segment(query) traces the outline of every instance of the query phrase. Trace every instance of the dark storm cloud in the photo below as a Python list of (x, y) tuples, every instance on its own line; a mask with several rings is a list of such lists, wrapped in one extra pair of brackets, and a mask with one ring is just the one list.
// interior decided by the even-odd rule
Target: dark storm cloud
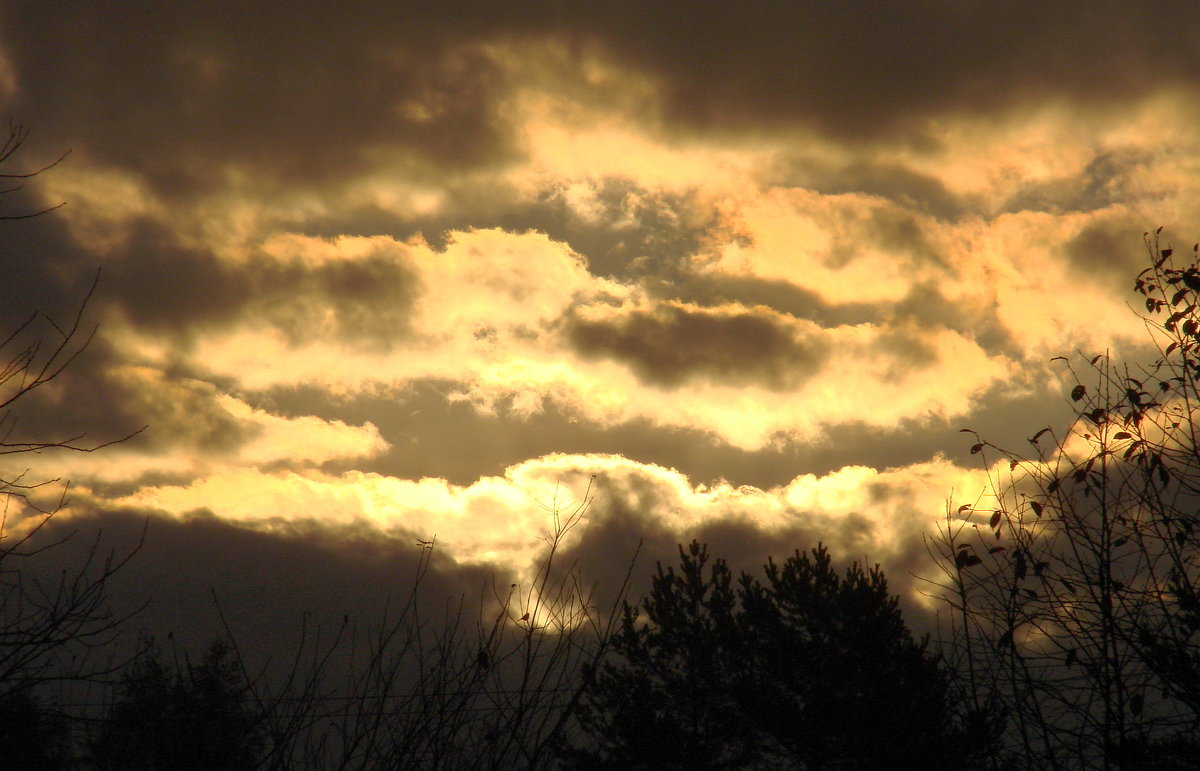
[(706, 378), (725, 383), (758, 384), (777, 389), (785, 389), (810, 376), (824, 357), (824, 344), (815, 340), (802, 340), (765, 312), (751, 311), (728, 312), (663, 304), (652, 310), (635, 310), (610, 319), (590, 320), (576, 316), (567, 320), (566, 335), (572, 346), (585, 357), (612, 358), (630, 365), (639, 377), (649, 384), (665, 387), (676, 387), (693, 378)]
[(1141, 222), (1134, 213), (1119, 211), (1111, 215), (1095, 218), (1073, 238), (1064, 244), (1063, 249), (1069, 264), (1083, 281), (1100, 285), (1117, 293), (1128, 296), (1137, 274), (1150, 264), (1146, 249), (1130, 237), (1140, 228), (1153, 227), (1154, 223)]
[(945, 259), (928, 239), (927, 226), (910, 211), (892, 204), (872, 204), (864, 209), (857, 207), (847, 208), (837, 213), (836, 223), (845, 229), (834, 233), (828, 256), (824, 261), (829, 267), (842, 268), (859, 257), (864, 245), (872, 245), (889, 254), (917, 265), (934, 267), (947, 270)]
[[(955, 113), (994, 114), (1046, 98), (1100, 104), (1143, 95), (1149, 88), (1196, 88), (1200, 18), (1186, 3), (966, 3), (945, 1), (893, 4), (814, 3), (756, 4), (477, 3), (301, 5), (286, 9), (250, 2), (213, 5), (117, 3), (5, 3), (3, 33), (20, 91), (8, 109), (85, 150), (91, 158), (144, 172), (160, 191), (186, 191), (215, 184), (231, 162), (262, 176), (259, 182), (325, 180), (363, 168), (382, 144), (410, 149), (414, 174), (436, 174), (504, 160), (514, 152), (509, 130), (496, 107), (506, 88), (501, 67), (478, 43), (547, 39), (566, 44), (568, 51), (597, 50), (624, 66), (650, 75), (665, 97), (667, 117), (675, 126), (732, 130), (809, 125), (842, 139), (888, 137), (912, 128), (906, 139), (920, 141), (927, 120)], [(954, 205), (927, 185), (924, 191), (933, 207), (952, 213)]]
[[(33, 313), (40, 312), (61, 323), (75, 316), (95, 276), (95, 267), (86, 264), (65, 228), (62, 212), (55, 212), (31, 219), (0, 222), (0, 322), (4, 328), (4, 336)], [(36, 199), (24, 192), (3, 197), (15, 211), (34, 211), (38, 205)]]
[(314, 264), (282, 260), (256, 253), (243, 263), (230, 264), (203, 250), (183, 246), (167, 228), (147, 219), (131, 225), (130, 233), (104, 270), (101, 291), (103, 297), (117, 304), (132, 323), (152, 331), (186, 332), (195, 327), (234, 324), (253, 318), (274, 325), (294, 344), (301, 344), (314, 334), (331, 334), (348, 343), (384, 347), (407, 331), (408, 317), (417, 289), (417, 279), (410, 269), (393, 255), (378, 253), (358, 258)]
[[(90, 447), (118, 440), (145, 429), (122, 444), (127, 451), (151, 452), (178, 449), (214, 454), (229, 452), (253, 437), (254, 430), (234, 416), (218, 402), (220, 394), (214, 386), (177, 373), (119, 366), (113, 350), (99, 337), (54, 380), (52, 386), (31, 391), (14, 404), (16, 421), (10, 440), (39, 442), (72, 440), (73, 446)], [(71, 456), (58, 454), (55, 466), (70, 467)]]
[(239, 310), (255, 296), (254, 286), (233, 267), (228, 267), (210, 252), (184, 246), (170, 230), (149, 218), (130, 223), (127, 236), (110, 259), (103, 273), (102, 296), (116, 304), (134, 325), (154, 331), (184, 331), (194, 327), (222, 321), (228, 322), (240, 318)]
[(909, 211), (894, 207), (874, 207), (870, 211), (866, 225), (868, 233), (873, 242), (890, 252), (907, 255), (919, 262), (929, 262), (944, 265), (944, 261), (930, 242), (924, 224)]
[[(35, 312), (67, 325), (79, 309), (102, 263), (89, 319), (95, 324), (97, 306), (116, 306), (130, 322), (149, 331), (182, 334), (196, 327), (239, 323), (251, 316), (270, 322), (295, 342), (320, 329), (353, 344), (384, 345), (404, 333), (418, 285), (412, 270), (393, 255), (381, 253), (312, 265), (256, 254), (242, 264), (225, 263), (209, 251), (187, 245), (165, 225), (146, 217), (128, 222), (109, 235), (122, 234), (113, 246), (99, 247), (74, 240), (64, 225), (69, 209), (26, 220), (0, 223), (0, 323), (9, 331)], [(35, 198), (23, 195), (4, 199), (17, 206), (36, 206)], [(98, 249), (92, 259), (84, 255)]]
[(197, 328), (232, 325), (251, 320), (272, 324), (297, 346), (315, 334), (332, 335), (348, 344), (375, 349), (386, 348), (405, 335), (418, 279), (392, 255), (380, 253), (312, 265), (259, 255), (239, 265), (226, 264), (204, 250), (184, 246), (164, 227), (147, 219), (132, 223), (114, 252), (103, 257), (95, 294), (84, 308), (89, 282), (97, 276), (96, 269), (77, 257), (81, 247), (63, 232), (59, 212), (30, 220), (2, 224), (5, 259), (0, 260), (0, 319), (5, 337), (33, 315), (33, 324), (1, 351), (7, 362), (28, 344), (40, 346), (35, 362), (39, 368), (82, 309), (80, 330), (59, 361), (77, 351), (81, 352), (55, 380), (53, 388), (34, 391), (21, 399), (13, 441), (60, 441), (75, 437), (79, 446), (91, 446), (124, 437), (149, 424), (150, 428), (127, 446), (155, 450), (176, 446), (210, 452), (232, 449), (251, 436), (217, 401), (219, 390), (199, 380), (193, 367), (182, 364), (160, 374), (126, 369), (102, 330), (81, 350), (108, 308), (116, 308), (141, 331), (167, 333), (185, 338)]
[[(127, 392), (105, 374), (119, 359), (103, 335), (93, 335), (99, 323), (103, 276), (98, 279), (96, 267), (86, 263), (65, 227), (62, 212), (55, 212), (31, 219), (0, 222), (0, 340), (14, 335), (0, 351), (0, 368), (8, 369), (23, 352), (34, 352), (25, 375), (31, 376), (43, 370), (48, 374), (71, 362), (48, 386), (30, 391), (11, 405), (13, 422), (8, 440), (16, 442), (60, 442), (75, 438), (78, 446), (90, 446), (124, 437), (145, 424), (123, 404)], [(6, 199), (18, 211), (35, 211), (35, 201), (24, 190)], [(14, 396), (20, 384), (30, 378), (5, 378), (0, 398), (6, 400)], [(88, 300), (89, 288), (98, 280), (96, 293)], [(78, 326), (69, 340), (63, 340), (77, 320)]]
[(897, 163), (855, 161), (838, 167), (820, 159), (798, 157), (779, 161), (772, 169), (767, 178), (768, 183), (791, 187), (802, 187), (826, 195), (857, 193), (881, 197), (903, 207), (947, 221), (953, 222), (969, 210), (972, 202), (952, 193), (940, 180)]
[[(73, 360), (70, 367), (52, 381), (52, 386), (29, 391), (12, 404), (12, 423), (5, 427), (12, 430), (5, 439), (15, 443), (45, 443), (68, 442), (79, 447), (89, 447), (116, 440), (136, 432), (145, 422), (128, 401), (129, 391), (104, 375), (113, 360), (113, 352), (101, 340), (93, 340), (91, 346)], [(28, 463), (20, 455), (5, 459), (8, 474), (23, 462)], [(53, 329), (41, 329), (43, 344), (53, 344), (57, 335)], [(4, 398), (11, 396), (15, 390), (7, 388)], [(133, 440), (139, 444), (145, 441), (145, 436)]]
[(293, 6), (285, 10), (250, 2), (198, 7), (169, 4), (113, 3), (101, 9), (86, 3), (66, 3), (52, 7), (9, 2), (5, 8), (5, 38), (19, 81), (20, 97), (11, 107), (29, 121), (50, 127), (100, 161), (141, 170), (161, 193), (183, 192), (217, 183), (229, 162), (251, 169), (271, 180), (322, 180), (363, 168), (369, 148), (386, 142), (420, 149), (420, 161), (450, 168), (484, 162), (504, 152), (504, 137), (495, 129), (492, 108), (497, 75), (494, 65), (475, 50), (452, 50), (454, 41), (499, 15), (485, 6), (440, 18), (430, 6), (381, 4), (376, 7)]
[(313, 267), (298, 265), (283, 265), (267, 262), (257, 263), (249, 270), (251, 282), (257, 291), (251, 308), (255, 315), (267, 319), (287, 335), (290, 342), (297, 345), (305, 343), (308, 337), (325, 326), (323, 319), (332, 313), (332, 332), (343, 341), (384, 349), (407, 333), (410, 312), (417, 292), (417, 279), (408, 267), (385, 255), (377, 254), (370, 257), (328, 263)]
[[(131, 649), (138, 629), (156, 635), (161, 643), (169, 632), (176, 643), (196, 652), (225, 632), (214, 599), (219, 602), (236, 640), (260, 666), (269, 659), (288, 661), (306, 626), (309, 636), (319, 629), (325, 645), (331, 643), (346, 616), (359, 636), (382, 623), (387, 612), (401, 606), (412, 591), (421, 551), (405, 532), (388, 536), (366, 529), (323, 526), (312, 522), (283, 525), (273, 533), (257, 532), (227, 524), (200, 511), (182, 520), (151, 517), (142, 547), (105, 588), (117, 614), (142, 609), (123, 628)], [(28, 575), (54, 579), (62, 569), (75, 570), (82, 566), (88, 550), (98, 538), (102, 556), (110, 548), (123, 555), (136, 547), (146, 524), (144, 512), (97, 512), (51, 521), (38, 537), (47, 544), (68, 536), (65, 544), (40, 554), (36, 561), (26, 560)], [(494, 579), (503, 586), (509, 575), (489, 566), (463, 566), (436, 552), (417, 595), (425, 618), (442, 620), (447, 603), (465, 599), (468, 619), (484, 588)]]
[(811, 125), (840, 138), (876, 138), (952, 113), (995, 114), (1042, 99), (1062, 98), (1085, 103), (1105, 103), (1141, 95), (1151, 88), (1178, 86), (1194, 90), (1200, 53), (1194, 43), (1200, 19), (1187, 4), (1163, 2), (1121, 3), (1065, 2), (962, 3), (946, 2), (872, 3), (689, 4), (685, 12), (671, 4), (643, 4), (633, 11), (594, 19), (595, 35), (620, 52), (620, 57), (659, 75), (664, 80), (672, 117), (681, 123), (731, 129), (750, 124), (774, 126)]
[(603, 496), (603, 504), (590, 506), (586, 516), (586, 527), (580, 529), (579, 539), (570, 541), (559, 556), (558, 563), (564, 565), (577, 565), (581, 574), (596, 579), (597, 607), (609, 607), (615, 598), (625, 571), (632, 565), (629, 590), (632, 596), (638, 597), (650, 592), (650, 580), (655, 562), (661, 560), (668, 564), (677, 556), (676, 549), (680, 536), (662, 524), (649, 507), (641, 506), (635, 508), (622, 504), (619, 496)]

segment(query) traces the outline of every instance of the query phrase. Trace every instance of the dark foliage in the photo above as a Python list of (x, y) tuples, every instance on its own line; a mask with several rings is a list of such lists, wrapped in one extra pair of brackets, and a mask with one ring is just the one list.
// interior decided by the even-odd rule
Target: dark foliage
[(31, 771), (55, 771), (69, 767), (67, 735), (63, 724), (44, 712), (41, 706), (27, 691), (11, 692), (0, 699), (0, 763), (3, 767)]
[(707, 548), (695, 542), (680, 552), (680, 569), (659, 567), (650, 597), (639, 608), (627, 607), (622, 630), (613, 643), (618, 660), (605, 664), (595, 675), (582, 721), (589, 744), (571, 751), (568, 764), (578, 768), (706, 769), (751, 768), (964, 768), (982, 766), (995, 737), (995, 725), (958, 709), (949, 674), (923, 641), (914, 640), (878, 566), (866, 571), (857, 562), (840, 575), (823, 546), (765, 566), (765, 582), (745, 573), (736, 581), (723, 560), (709, 561)]
[(167, 668), (155, 654), (148, 654), (123, 676), (119, 697), (101, 724), (91, 748), (95, 766), (103, 771), (139, 769), (175, 769), (181, 771), (233, 771), (257, 768), (262, 742), (259, 718), (247, 708), (246, 686), (229, 648), (219, 640), (212, 644), (199, 664), (188, 664), (174, 672)]
[(951, 612), (946, 649), (964, 674), (975, 697), (1002, 705), (1012, 722), (1004, 753), (1024, 768), (1194, 768), (1200, 766), (1196, 727), (1200, 721), (1200, 442), (1197, 434), (1200, 400), (1200, 243), (1185, 260), (1159, 245), (1159, 231), (1145, 236), (1150, 265), (1136, 277), (1134, 286), (1146, 309), (1143, 319), (1157, 353), (1144, 362), (1118, 363), (1105, 354), (1058, 358), (1066, 369), (1073, 420), (1063, 428), (1045, 427), (1032, 434), (1026, 452), (1002, 448), (966, 429), (974, 437), (971, 452), (984, 460), (992, 483), (976, 502), (950, 507), (944, 530), (931, 544), (942, 572), (937, 591)]

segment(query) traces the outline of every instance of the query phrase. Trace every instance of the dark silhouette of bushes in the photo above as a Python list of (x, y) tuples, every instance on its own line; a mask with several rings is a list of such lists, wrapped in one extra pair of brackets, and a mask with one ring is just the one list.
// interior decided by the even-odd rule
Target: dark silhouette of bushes
[(0, 699), (0, 749), (5, 767), (30, 771), (55, 771), (71, 768), (71, 751), (66, 724), (62, 719), (45, 711), (27, 690), (11, 691)]
[(101, 771), (127, 771), (137, 769), (177, 769), (181, 771), (248, 771), (258, 768), (264, 745), (260, 716), (253, 713), (247, 697), (248, 687), (228, 645), (220, 640), (213, 642), (198, 663), (167, 667), (153, 648), (125, 670), (117, 689), (117, 699), (104, 717), (90, 745), (91, 762)]
[(680, 549), (680, 568), (659, 566), (650, 595), (638, 606), (627, 606), (623, 627), (613, 642), (613, 655), (597, 672), (580, 720), (587, 742), (568, 754), (568, 764), (577, 768), (701, 769), (759, 768), (961, 768), (981, 766), (991, 751), (998, 726), (967, 710), (951, 686), (951, 676), (925, 641), (912, 638), (881, 570), (854, 563), (843, 574), (835, 570), (825, 547), (794, 555), (782, 563), (767, 562), (764, 581), (743, 572), (736, 580), (723, 560), (710, 561), (707, 548), (695, 542)]
[(991, 701), (1010, 718), (1006, 753), (1022, 768), (1191, 768), (1200, 754), (1195, 726), (1200, 725), (1200, 440), (1200, 268), (1195, 247), (1186, 261), (1158, 243), (1160, 230), (1145, 236), (1150, 265), (1136, 277), (1134, 286), (1145, 308), (1144, 320), (1158, 354), (1146, 362), (1120, 364), (1105, 354), (1060, 358), (1068, 373), (1073, 421), (1062, 430), (1046, 426), (1029, 437), (1027, 452), (1001, 448), (976, 435), (971, 451), (984, 459), (992, 485), (977, 501), (949, 507), (944, 529), (930, 545), (941, 571), (934, 594), (946, 601), (951, 634), (943, 646), (967, 681), (978, 706)]

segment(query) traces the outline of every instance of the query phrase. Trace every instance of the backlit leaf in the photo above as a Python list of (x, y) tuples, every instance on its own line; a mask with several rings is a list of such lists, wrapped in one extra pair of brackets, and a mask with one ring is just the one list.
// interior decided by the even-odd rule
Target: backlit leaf
[(982, 560), (977, 556), (973, 554), (966, 548), (960, 548), (955, 557), (955, 566), (960, 569), (972, 567), (981, 564)]

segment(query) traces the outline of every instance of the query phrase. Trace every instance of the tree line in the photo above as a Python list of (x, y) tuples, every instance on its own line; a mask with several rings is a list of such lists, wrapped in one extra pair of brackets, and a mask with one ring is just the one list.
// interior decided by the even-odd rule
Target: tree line
[[(854, 562), (840, 567), (822, 544), (738, 573), (700, 542), (679, 545), (678, 562), (657, 565), (646, 597), (629, 596), (634, 560), (612, 603), (602, 606), (575, 564), (563, 564), (562, 545), (586, 514), (587, 503), (553, 509), (547, 551), (529, 584), (491, 585), (477, 609), (459, 601), (432, 619), (422, 609), (423, 585), (436, 544), (425, 541), (406, 596), (367, 631), (311, 629), (302, 624), (297, 656), (279, 672), (258, 672), (226, 624), (205, 651), (181, 651), (169, 642), (143, 638), (128, 657), (114, 654), (130, 619), (110, 610), (110, 581), (140, 549), (105, 553), (96, 543), (78, 564), (46, 584), (30, 568), (62, 544), (42, 537), (61, 505), (38, 505), (51, 481), (12, 472), (0, 478), (5, 518), (0, 546), (0, 766), (22, 769), (362, 769), (421, 768), (820, 769), (1195, 768), (1200, 754), (1200, 446), (1194, 412), (1200, 405), (1200, 244), (1185, 256), (1160, 243), (1161, 230), (1144, 235), (1149, 266), (1133, 279), (1155, 354), (1143, 364), (1081, 354), (1062, 358), (1075, 420), (1063, 426), (1032, 427), (1027, 449), (1003, 448), (965, 428), (991, 483), (976, 499), (948, 504), (941, 527), (926, 540), (934, 573), (925, 577), (928, 595), (942, 606), (935, 636), (914, 637), (880, 567)], [(16, 413), (32, 392), (57, 378), (89, 344), (85, 296), (67, 324), (35, 314), (0, 341), (0, 454), (12, 458), (53, 447), (95, 452), (81, 437), (29, 439), (15, 435)], [(0, 168), (20, 149), (25, 130), (15, 125), (0, 153)], [(72, 710), (70, 693), (103, 694), (85, 714)]]

